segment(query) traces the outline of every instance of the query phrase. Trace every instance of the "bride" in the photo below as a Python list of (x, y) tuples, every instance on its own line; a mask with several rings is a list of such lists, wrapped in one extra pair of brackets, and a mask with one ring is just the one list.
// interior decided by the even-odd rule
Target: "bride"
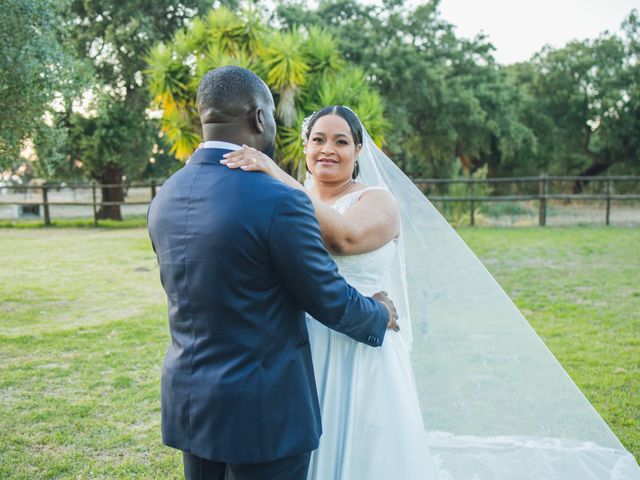
[[(400, 333), (387, 332), (382, 349), (368, 349), (308, 318), (308, 326), (324, 431), (310, 464), (309, 479), (440, 479), (445, 480), (526, 479), (640, 479), (640, 468), (583, 395), (497, 283), (440, 214), (404, 174), (375, 145), (355, 114), (344, 106), (331, 106), (314, 113), (302, 126), (309, 179), (304, 185), (313, 203), (327, 249), (332, 253), (342, 275), (364, 295), (387, 289), (399, 312)], [(228, 167), (267, 173), (295, 188), (305, 188), (262, 153), (245, 146), (222, 160)]]
[[(309, 336), (323, 424), (323, 432), (319, 447), (312, 455), (308, 479), (436, 479), (430, 463), (403, 322), (399, 333), (388, 331), (381, 349), (370, 349), (308, 317)], [(363, 131), (357, 116), (350, 110), (341, 106), (330, 106), (314, 114), (305, 125), (303, 135), (307, 167), (313, 181), (307, 183), (307, 191), (313, 203), (326, 247), (333, 255), (342, 276), (363, 295), (370, 295), (383, 289), (383, 276), (394, 260), (400, 233), (400, 213), (394, 198), (388, 190), (379, 186), (368, 186), (357, 181), (360, 166), (357, 159), (363, 144)], [(280, 169), (264, 154), (246, 147), (241, 150), (227, 154), (225, 164), (231, 168), (266, 172), (296, 188), (304, 187)]]

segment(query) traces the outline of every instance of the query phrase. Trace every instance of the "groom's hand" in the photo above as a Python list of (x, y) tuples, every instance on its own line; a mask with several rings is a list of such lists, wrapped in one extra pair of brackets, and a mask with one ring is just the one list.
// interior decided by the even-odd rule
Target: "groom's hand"
[(383, 306), (387, 309), (388, 317), (387, 328), (397, 332), (401, 329), (397, 323), (398, 317), (395, 307), (393, 303), (389, 298), (387, 292), (382, 291), (375, 294), (371, 297), (383, 304)]

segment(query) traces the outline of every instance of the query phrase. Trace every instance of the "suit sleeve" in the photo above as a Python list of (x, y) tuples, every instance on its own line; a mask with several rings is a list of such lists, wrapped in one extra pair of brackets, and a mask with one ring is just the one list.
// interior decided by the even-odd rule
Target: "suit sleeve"
[(371, 346), (381, 346), (384, 338), (388, 316), (386, 309), (376, 300), (362, 295), (347, 283), (338, 273), (337, 266), (324, 247), (321, 237), (320, 229), (310, 200), (304, 192), (297, 190), (290, 190), (282, 197), (275, 208), (270, 227), (269, 240), (269, 247), (275, 269), (286, 290), (298, 304), (300, 308), (328, 327), (347, 335), (355, 340)]

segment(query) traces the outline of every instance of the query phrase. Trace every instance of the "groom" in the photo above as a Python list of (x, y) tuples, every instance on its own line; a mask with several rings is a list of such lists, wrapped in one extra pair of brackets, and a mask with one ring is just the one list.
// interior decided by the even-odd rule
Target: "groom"
[(160, 268), (161, 281), (168, 298), (169, 323), (172, 340), (163, 365), (161, 390), (163, 442), (183, 451), (185, 476), (190, 479), (305, 479), (311, 451), (317, 448), (322, 429), (304, 311), (329, 327), (371, 346), (381, 346), (387, 326), (395, 328), (395, 310), (384, 294), (376, 296), (380, 301), (359, 295), (337, 272), (337, 267), (324, 248), (312, 205), (306, 193), (286, 187), (269, 176), (229, 169), (219, 163), (224, 153), (246, 144), (273, 156), (276, 129), (274, 101), (268, 87), (259, 77), (246, 69), (228, 66), (207, 72), (198, 87), (197, 102), (205, 144), (183, 168), (166, 181), (149, 207), (148, 229)]

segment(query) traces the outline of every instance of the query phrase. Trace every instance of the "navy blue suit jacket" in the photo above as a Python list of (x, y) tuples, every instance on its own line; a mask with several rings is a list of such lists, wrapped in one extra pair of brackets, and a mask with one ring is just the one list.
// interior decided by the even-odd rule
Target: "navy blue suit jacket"
[(359, 294), (338, 274), (336, 265), (325, 250), (311, 202), (305, 193), (288, 187), (265, 174), (232, 170), (218, 163), (226, 150), (202, 149), (196, 152), (190, 162), (165, 182), (148, 209), (148, 230), (159, 262), (161, 281), (167, 295), (171, 341), (163, 366), (161, 388), (163, 443), (206, 459), (230, 463), (259, 463), (315, 450), (322, 430), (304, 311), (331, 328), (369, 345), (382, 345), (388, 313), (377, 301)]

